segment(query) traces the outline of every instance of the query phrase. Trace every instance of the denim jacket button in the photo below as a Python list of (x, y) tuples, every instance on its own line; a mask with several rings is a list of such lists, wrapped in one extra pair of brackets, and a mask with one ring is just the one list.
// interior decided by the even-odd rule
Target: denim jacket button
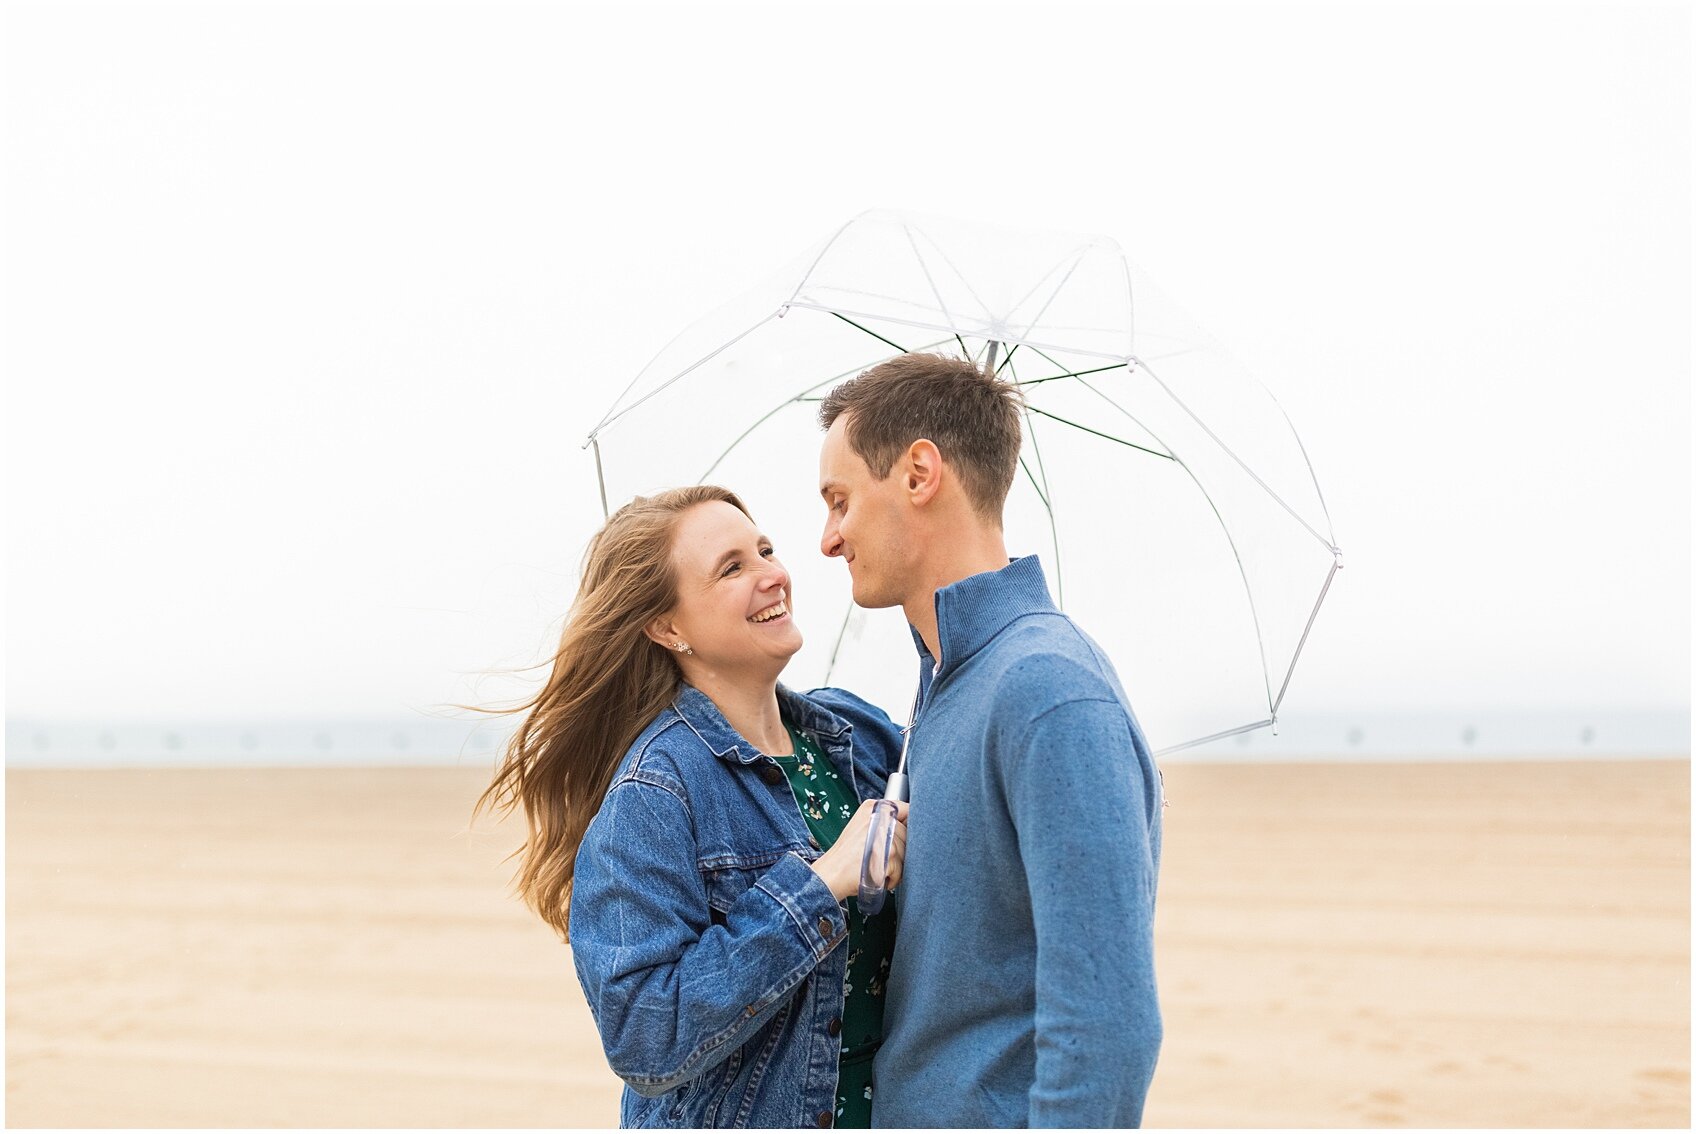
[(832, 1018), (827, 1027), (827, 1031), (832, 1037), (839, 1036), (842, 1030), (842, 1022), (840, 1018)]
[(818, 928), (820, 935), (828, 941), (833, 935), (831, 923), (829, 917), (821, 917), (818, 922)]
[(821, 1128), (830, 1128), (833, 1122), (833, 1115), (828, 1111), (821, 1111), (816, 1117), (816, 1125)]
[(808, 841), (811, 848), (815, 850), (821, 849), (821, 845), (816, 836), (809, 835)]
[(784, 780), (784, 772), (774, 764), (767, 764), (762, 766), (759, 773), (761, 777), (767, 784), (775, 785)]

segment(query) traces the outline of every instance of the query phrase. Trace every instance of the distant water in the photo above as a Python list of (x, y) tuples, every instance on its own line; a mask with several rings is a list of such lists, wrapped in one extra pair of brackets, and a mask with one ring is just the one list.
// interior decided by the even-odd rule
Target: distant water
[(1373, 712), (1292, 712), (1273, 729), (1266, 728), (1165, 757), (1174, 761), (1203, 761), (1394, 760), (1690, 758), (1691, 715), (1688, 709), (1660, 711), (1504, 711), (1409, 713)]
[(417, 718), (271, 718), (232, 720), (184, 718), (136, 719), (72, 719), (8, 718), (5, 731), (7, 767), (436, 765), (491, 766), (516, 725), (512, 718), (472, 721)]
[[(420, 718), (210, 720), (193, 718), (138, 720), (8, 718), (5, 731), (5, 760), (7, 767), (310, 766), (413, 765), (491, 767), (516, 724), (511, 718), (478, 721)], [(1164, 757), (1171, 762), (1263, 762), (1352, 759), (1369, 761), (1570, 758), (1689, 758), (1691, 717), (1687, 710), (1634, 712), (1565, 710), (1558, 712), (1514, 711), (1428, 713), (1336, 712), (1290, 713), (1275, 732), (1264, 729)]]

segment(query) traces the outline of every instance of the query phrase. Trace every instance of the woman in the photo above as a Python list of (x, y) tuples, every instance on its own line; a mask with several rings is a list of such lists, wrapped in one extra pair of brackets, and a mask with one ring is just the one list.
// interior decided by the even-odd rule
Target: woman
[[(793, 620), (791, 579), (735, 494), (702, 485), (637, 499), (616, 512), (588, 546), (581, 583), (546, 685), (533, 701), (479, 807), (523, 808), (529, 829), (517, 885), (524, 899), (572, 945), (574, 962), (611, 1066), (625, 1081), (621, 1126), (661, 1127), (870, 1125), (871, 1058), (882, 1038), (882, 991), (895, 931), (893, 902), (864, 919), (853, 902), (871, 809), (899, 755), (900, 731), (881, 710), (840, 689), (793, 693), (776, 679), (803, 642)], [(898, 882), (907, 811), (900, 805), (890, 883)]]

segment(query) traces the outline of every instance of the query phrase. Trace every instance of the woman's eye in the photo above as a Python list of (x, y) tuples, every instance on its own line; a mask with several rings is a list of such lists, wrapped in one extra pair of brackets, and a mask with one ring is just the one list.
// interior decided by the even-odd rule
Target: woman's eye
[[(732, 561), (721, 574), (721, 578), (726, 577), (733, 572), (739, 569), (741, 565), (739, 561)], [(765, 547), (758, 553), (763, 557), (775, 556), (775, 550), (771, 547)]]

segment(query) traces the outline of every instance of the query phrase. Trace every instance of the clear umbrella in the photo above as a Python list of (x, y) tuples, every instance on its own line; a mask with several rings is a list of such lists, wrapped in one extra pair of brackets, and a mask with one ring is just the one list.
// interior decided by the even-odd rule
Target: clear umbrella
[(784, 675), (792, 686), (843, 685), (890, 709), (909, 703), (916, 678), (910, 635), (900, 609), (867, 611), (853, 606), (846, 569), (815, 554), (825, 515), (817, 491), (817, 404), (833, 385), (901, 352), (936, 351), (971, 357), (1022, 388), (1028, 405), (1021, 473), (1008, 502), (1006, 536), (1010, 554), (1039, 553), (1062, 608), (1075, 617), (1112, 657), (1150, 744), (1160, 755), (1276, 723), (1314, 619), (1342, 561), (1319, 485), (1294, 427), (1274, 398), (1146, 281), (1107, 237), (995, 228), (926, 215), (876, 210), (855, 217), (776, 276), (685, 329), (631, 380), (590, 435), (604, 508), (668, 486), (719, 482), (742, 496), (792, 572), (795, 612), (807, 641)]

